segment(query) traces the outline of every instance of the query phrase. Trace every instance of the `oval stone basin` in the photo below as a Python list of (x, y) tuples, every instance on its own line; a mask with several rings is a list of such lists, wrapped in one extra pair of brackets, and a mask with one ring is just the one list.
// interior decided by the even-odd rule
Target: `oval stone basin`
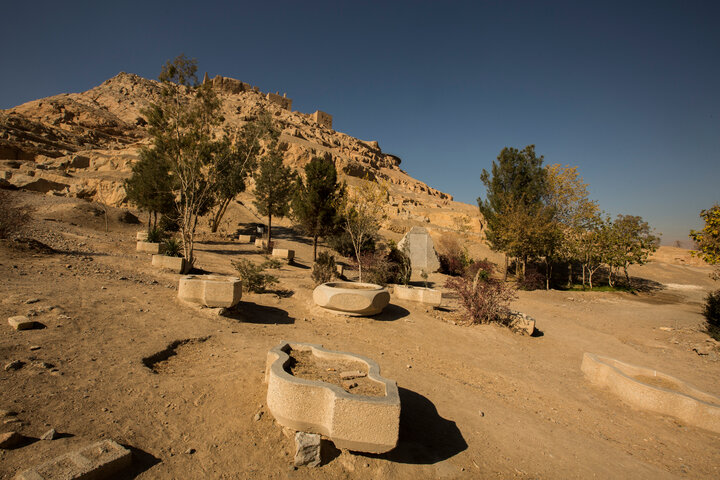
[(390, 295), (387, 288), (375, 284), (348, 282), (329, 282), (317, 286), (313, 293), (313, 299), (316, 305), (336, 313), (354, 316), (368, 316), (378, 314), (390, 303)]

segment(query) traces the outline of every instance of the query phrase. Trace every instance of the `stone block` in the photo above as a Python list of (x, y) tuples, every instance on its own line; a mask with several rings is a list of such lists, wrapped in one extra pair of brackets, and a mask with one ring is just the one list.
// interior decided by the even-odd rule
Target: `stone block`
[(405, 285), (394, 285), (393, 290), (394, 295), (399, 299), (408, 300), (418, 302), (436, 307), (441, 305), (442, 301), (442, 292), (438, 290), (428, 288)]
[(313, 292), (313, 299), (315, 304), (321, 307), (334, 312), (352, 316), (368, 316), (378, 314), (389, 304), (390, 296), (387, 288), (375, 284), (348, 282), (330, 282), (317, 286)]
[(275, 242), (271, 241), (268, 246), (268, 241), (265, 239), (264, 239), (259, 238), (255, 239), (255, 245), (256, 247), (266, 251), (273, 248), (273, 246)]
[(413, 227), (401, 240), (398, 244), (398, 249), (406, 253), (410, 258), (412, 268), (413, 272), (413, 276), (419, 276), (423, 270), (429, 273), (437, 271), (440, 267), (438, 256), (434, 248), (433, 241), (426, 228), (421, 227)]
[(679, 379), (652, 369), (624, 363), (612, 358), (601, 356), (585, 352), (583, 357), (581, 368), (586, 378), (593, 384), (604, 387), (634, 407), (676, 417), (688, 424), (720, 434), (720, 397), (703, 392)]
[(182, 274), (186, 273), (189, 269), (189, 264), (184, 258), (180, 257), (175, 257), (157, 254), (152, 256), (152, 265), (159, 268), (170, 270), (175, 273)]
[[(297, 431), (315, 433), (329, 438), (338, 448), (371, 453), (383, 453), (393, 449), (398, 440), (400, 409), (400, 399), (396, 383), (381, 376), (378, 364), (372, 360), (356, 354), (330, 351), (316, 345), (283, 341), (268, 352), (265, 379), (268, 385), (267, 400), (268, 409), (280, 425)], [(319, 358), (365, 363), (368, 368), (368, 378), (384, 386), (385, 395), (376, 397), (351, 394), (335, 384), (294, 377), (283, 368), (290, 361), (288, 353), (292, 350), (307, 350)]]
[(129, 467), (132, 462), (132, 456), (130, 451), (112, 440), (103, 440), (80, 449), (74, 452), (63, 455), (25, 471), (15, 476), (15, 480), (49, 480), (53, 479), (74, 480), (96, 480), (110, 477), (116, 475)]
[(526, 335), (533, 335), (535, 328), (535, 320), (531, 317), (523, 313), (519, 312), (511, 312), (508, 326), (512, 331)]
[(237, 304), (241, 300), (242, 294), (242, 282), (239, 278), (227, 276), (215, 275), (188, 275), (181, 278), (179, 282), (178, 294), (178, 298), (184, 301), (200, 304), (209, 307), (220, 307), (229, 308)]
[(29, 319), (25, 316), (13, 316), (8, 318), (8, 324), (16, 330), (27, 330), (32, 329), (36, 327), (36, 322)]
[(138, 242), (141, 241), (146, 242), (148, 238), (148, 232), (146, 231), (138, 231), (136, 234), (136, 239)]
[(344, 268), (345, 266), (341, 264), (336, 264), (336, 272), (338, 277), (342, 278), (344, 275)]
[(238, 235), (238, 239), (239, 243), (253, 243), (255, 240), (254, 236), (250, 235)]
[(321, 435), (302, 432), (296, 432), (295, 436), (296, 450), (294, 461), (294, 466), (302, 466), (306, 465), (312, 467), (318, 466), (321, 461)]
[(281, 258), (285, 260), (289, 263), (292, 263), (294, 258), (295, 252), (294, 250), (284, 249), (273, 248), (272, 252), (272, 256)]
[(158, 254), (161, 253), (161, 243), (142, 241), (137, 241), (136, 251), (139, 252), (154, 254)]

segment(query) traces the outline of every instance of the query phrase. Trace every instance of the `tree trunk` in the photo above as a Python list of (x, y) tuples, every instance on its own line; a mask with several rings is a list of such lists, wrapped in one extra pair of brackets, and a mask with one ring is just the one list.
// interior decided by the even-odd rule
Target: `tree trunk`
[(216, 233), (220, 223), (225, 213), (228, 206), (232, 199), (226, 199), (223, 199), (215, 213), (211, 222), (211, 232)]
[(148, 221), (147, 230), (149, 234), (151, 227), (152, 212), (149, 212), (148, 215)]
[(546, 257), (545, 264), (546, 262), (546, 291), (549, 290), (550, 277), (551, 273), (551, 267), (550, 262), (549, 262)]
[(584, 290), (586, 283), (586, 264), (583, 263), (582, 268), (582, 284)]
[(316, 235), (314, 235), (313, 240), (313, 262), (315, 262), (317, 258), (317, 250), (318, 236)]
[(572, 287), (573, 276), (572, 267), (572, 262), (569, 262), (568, 265), (568, 282), (567, 287), (570, 288)]
[(593, 288), (592, 279), (594, 271), (590, 269), (588, 269), (589, 277), (589, 282), (590, 290), (594, 289)]
[(509, 263), (508, 255), (506, 253), (505, 255), (505, 264), (504, 277), (503, 281), (506, 282), (507, 280), (508, 275)]
[(615, 286), (613, 284), (613, 269), (611, 266), (609, 269), (608, 280), (609, 286), (611, 287)]
[(270, 252), (271, 250), (271, 221), (272, 217), (271, 214), (268, 214), (268, 233), (267, 246), (266, 251)]
[(630, 282), (629, 275), (627, 269), (627, 265), (624, 265), (623, 267), (626, 280), (628, 287), (630, 287)]

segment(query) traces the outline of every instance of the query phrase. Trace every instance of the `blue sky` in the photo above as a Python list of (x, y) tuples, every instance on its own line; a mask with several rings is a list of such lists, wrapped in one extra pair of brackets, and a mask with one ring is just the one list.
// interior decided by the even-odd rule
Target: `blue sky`
[(594, 197), (611, 216), (619, 213), (641, 215), (664, 236), (664, 243), (685, 239), (689, 229), (702, 226), (697, 213), (720, 199), (720, 1), (587, 2), (492, 1), (460, 2), (349, 2), (337, 0), (329, 2), (159, 2), (14, 2), (5, 6), (1, 41), (0, 109), (57, 93), (86, 91), (123, 70), (155, 79), (163, 62), (181, 53), (198, 59), (200, 70), (240, 79), (268, 91), (287, 92), (297, 110), (309, 112), (319, 109), (334, 115), (334, 128), (365, 140), (378, 140), (384, 151), (401, 156), (404, 169), (413, 176), (470, 204), (484, 193), (479, 177), (505, 145), (520, 148), (533, 143), (546, 162), (578, 166)]

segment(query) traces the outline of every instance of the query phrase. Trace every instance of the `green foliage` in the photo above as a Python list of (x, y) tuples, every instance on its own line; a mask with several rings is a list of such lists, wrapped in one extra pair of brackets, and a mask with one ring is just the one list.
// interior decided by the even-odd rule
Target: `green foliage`
[[(410, 257), (404, 252), (400, 250), (392, 244), (387, 255), (387, 260), (389, 264), (388, 272), (389, 282), (387, 283), (392, 283), (404, 285), (408, 285), (412, 274), (412, 269)], [(425, 280), (427, 280), (427, 273), (424, 271), (425, 275)]]
[(337, 277), (337, 273), (335, 259), (329, 252), (320, 252), (318, 255), (316, 260), (313, 265), (311, 276), (316, 286), (328, 282)]
[(610, 223), (606, 233), (606, 246), (603, 256), (604, 263), (610, 267), (610, 273), (609, 282), (612, 287), (612, 273), (614, 269), (623, 268), (628, 285), (630, 282), (627, 270), (628, 265), (637, 264), (641, 265), (646, 263), (650, 254), (656, 251), (659, 245), (660, 239), (653, 234), (647, 222), (643, 221), (641, 217), (629, 215), (618, 215), (616, 219)]
[(139, 209), (155, 215), (159, 213), (166, 214), (173, 212), (175, 207), (173, 191), (175, 189), (172, 178), (169, 173), (170, 169), (170, 164), (164, 156), (160, 155), (158, 150), (150, 148), (142, 148), (140, 152), (140, 160), (132, 166), (132, 176), (126, 180), (124, 185), (128, 199), (137, 205)]
[(232, 265), (237, 271), (243, 283), (243, 290), (247, 292), (262, 293), (266, 291), (268, 287), (278, 283), (278, 278), (270, 274), (264, 273), (266, 269), (272, 267), (267, 261), (261, 264), (257, 264), (249, 260), (243, 259), (235, 261), (231, 261)]
[(313, 158), (305, 167), (305, 183), (299, 178), (297, 189), (292, 204), (294, 218), (304, 231), (313, 238), (313, 258), (316, 259), (318, 237), (331, 233), (338, 220), (338, 207), (344, 192), (344, 186), (337, 181), (337, 172), (334, 164), (331, 159)]
[(0, 239), (8, 238), (21, 232), (23, 228), (31, 219), (32, 208), (26, 205), (20, 205), (12, 194), (5, 191), (0, 190)]
[(164, 240), (163, 245), (163, 251), (164, 255), (174, 257), (182, 257), (182, 247), (181, 242), (177, 239), (171, 237)]
[(151, 227), (148, 231), (147, 242), (158, 243), (162, 242), (165, 237), (165, 232), (161, 228), (157, 227)]
[[(352, 240), (349, 233), (345, 230), (335, 231), (333, 235), (328, 238), (328, 245), (334, 250), (344, 257), (351, 258), (355, 258), (355, 252)], [(361, 254), (363, 254), (375, 252), (376, 248), (375, 238), (371, 236), (367, 236), (360, 247)]]
[(272, 217), (285, 217), (289, 213), (290, 203), (296, 184), (296, 174), (291, 168), (283, 165), (282, 156), (276, 149), (272, 149), (260, 165), (259, 174), (256, 179), (254, 204), (260, 214), (268, 217), (268, 244), (271, 240)]
[[(720, 204), (715, 204), (710, 209), (701, 211), (700, 215), (706, 223), (700, 231), (691, 230), (690, 237), (694, 240), (697, 245), (697, 251), (692, 252), (692, 254), (702, 259), (710, 265), (720, 265)], [(720, 279), (720, 270), (717, 270), (712, 276), (716, 279)]]
[(404, 253), (396, 248), (392, 247), (387, 253), (378, 252), (361, 254), (362, 265), (365, 267), (365, 280), (370, 283), (381, 285), (396, 284), (408, 285), (412, 272), (409, 257)]
[(720, 340), (720, 290), (708, 294), (705, 299), (705, 304), (703, 308), (703, 315), (705, 316), (707, 324), (707, 330), (710, 335), (717, 340)]

